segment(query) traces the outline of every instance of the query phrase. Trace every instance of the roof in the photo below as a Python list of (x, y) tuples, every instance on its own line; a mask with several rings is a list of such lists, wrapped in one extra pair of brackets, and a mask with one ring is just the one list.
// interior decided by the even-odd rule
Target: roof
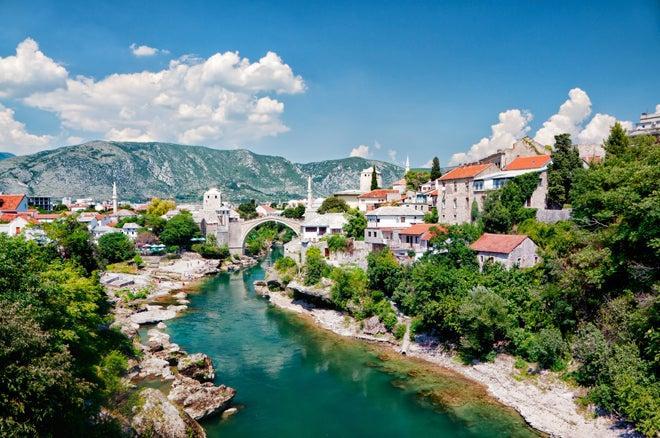
[(455, 168), (451, 170), (439, 178), (439, 180), (444, 181), (457, 179), (472, 178), (476, 176), (485, 170), (494, 165), (491, 163), (484, 164), (476, 164), (461, 166)]
[(28, 214), (23, 214), (17, 213), (19, 214), (11, 213), (3, 213), (5, 214), (0, 214), (0, 222), (4, 223), (8, 223), (11, 222), (16, 219), (20, 218), (31, 224), (36, 224), (39, 222), (38, 221)]
[(39, 220), (47, 220), (51, 219), (54, 220), (59, 218), (63, 216), (62, 215), (58, 213), (49, 213), (43, 214), (39, 213), (35, 215), (35, 218)]
[(277, 212), (278, 212), (278, 210), (274, 208), (269, 205), (265, 204), (260, 205), (260, 207), (266, 211), (270, 213)]
[(470, 245), (470, 248), (479, 252), (487, 252), (509, 254), (525, 240), (529, 237), (525, 235), (503, 234), (496, 234), (484, 233), (479, 239)]
[(503, 169), (506, 171), (513, 170), (534, 169), (538, 169), (545, 166), (549, 163), (551, 159), (551, 155), (538, 155), (537, 156), (517, 157)]
[(129, 210), (125, 209), (119, 209), (115, 215), (116, 216), (125, 216), (123, 217), (135, 216), (135, 213)]
[(435, 234), (430, 230), (435, 227), (439, 231), (445, 232), (447, 230), (443, 227), (436, 224), (419, 223), (421, 224), (414, 224), (409, 227), (400, 230), (398, 235), (416, 235), (414, 236), (429, 234), (429, 238), (430, 237)]
[(393, 186), (400, 185), (407, 185), (407, 182), (404, 177), (403, 179), (401, 179), (392, 183)]
[(129, 222), (130, 223), (125, 223), (122, 227), (122, 229), (136, 229), (141, 227), (139, 225), (135, 223)]
[(423, 216), (424, 213), (409, 207), (397, 206), (385, 206), (370, 211), (366, 213), (366, 216), (374, 216), (378, 215), (385, 216)]
[(347, 195), (353, 196), (357, 196), (362, 194), (363, 192), (359, 190), (355, 189), (350, 189), (346, 190), (340, 191), (334, 193), (333, 196), (349, 196)]
[(301, 225), (304, 227), (316, 227), (323, 226), (335, 229), (342, 228), (348, 222), (344, 214), (345, 213), (329, 213), (323, 214), (313, 213), (308, 215), (310, 216), (305, 218), (304, 223)]
[(0, 211), (17, 211), (21, 203), (26, 196), (22, 194), (12, 195), (11, 194), (5, 195), (0, 194)]
[(398, 194), (400, 193), (396, 190), (390, 189), (376, 189), (358, 196), (358, 198), (364, 199), (365, 198), (386, 198), (388, 194)]

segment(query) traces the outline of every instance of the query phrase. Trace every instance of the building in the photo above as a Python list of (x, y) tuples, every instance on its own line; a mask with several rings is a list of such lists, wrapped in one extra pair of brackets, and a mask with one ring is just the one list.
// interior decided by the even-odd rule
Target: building
[(433, 197), (429, 194), (433, 192), (431, 191), (427, 192), (411, 192), (408, 197), (405, 198), (402, 203), (403, 206), (426, 213), (430, 211), (434, 204), (432, 201)]
[(539, 261), (536, 244), (526, 235), (501, 234), (496, 234), (484, 233), (479, 239), (470, 245), (470, 248), (476, 252), (480, 269), (483, 269), (483, 265), (489, 261), (501, 263), (508, 269), (514, 266), (517, 266), (522, 268), (534, 266)]
[(639, 135), (652, 135), (660, 140), (660, 105), (657, 105), (654, 113), (642, 113), (640, 117), (640, 121), (636, 123), (634, 127), (630, 133), (630, 135), (634, 136)]
[(22, 194), (0, 194), (0, 213), (19, 213), (28, 211), (28, 200), (26, 196)]
[(393, 190), (397, 190), (401, 195), (405, 195), (407, 192), (407, 182), (405, 178), (399, 179), (401, 180), (396, 181), (392, 184), (392, 188)]
[(121, 232), (131, 239), (134, 240), (136, 239), (140, 226), (136, 223), (130, 222), (129, 223), (125, 223), (122, 227)]
[(446, 232), (446, 228), (435, 224), (418, 223), (397, 231), (398, 237), (398, 252), (405, 251), (405, 252), (414, 251), (416, 257), (419, 257), (430, 249), (430, 240), (439, 233)]
[(277, 216), (281, 215), (281, 211), (274, 208), (267, 204), (263, 204), (256, 207), (256, 211), (258, 215), (262, 217), (271, 216)]
[(45, 211), (52, 211), (52, 198), (45, 196), (29, 196), (28, 199), (28, 206)]
[(93, 237), (97, 242), (100, 237), (101, 237), (106, 234), (113, 233), (118, 233), (123, 232), (123, 231), (117, 228), (107, 225), (98, 225), (92, 229), (91, 232)]
[(492, 163), (483, 163), (481, 164), (473, 164), (456, 167), (439, 178), (440, 185), (437, 200), (437, 208), (440, 223), (453, 224), (459, 224), (471, 221), (471, 208), (474, 197), (472, 188), (474, 179), (478, 177), (498, 172), (498, 167)]
[(360, 192), (365, 193), (371, 191), (372, 175), (375, 167), (376, 177), (378, 187), (382, 187), (383, 183), (382, 182), (382, 177), (381, 172), (374, 166), (362, 170), (360, 177)]
[(359, 210), (365, 212), (370, 211), (392, 202), (397, 202), (401, 200), (401, 195), (398, 190), (386, 189), (377, 189), (372, 191), (369, 191), (358, 196), (358, 206)]
[(222, 206), (222, 196), (220, 191), (216, 188), (212, 188), (204, 193), (203, 198), (203, 203), (202, 210), (211, 212), (219, 210)]
[(348, 189), (350, 190), (346, 190), (334, 193), (333, 196), (337, 198), (345, 201), (347, 205), (351, 208), (358, 208), (359, 202), (359, 196), (363, 193), (359, 190), (352, 190)]
[(421, 212), (408, 207), (381, 207), (366, 213), (367, 223), (367, 227), (365, 230), (365, 242), (371, 245), (372, 250), (378, 250), (388, 246), (394, 248), (398, 237), (397, 233), (400, 229), (409, 227), (415, 224), (422, 223), (424, 214)]
[(331, 234), (342, 234), (344, 225), (348, 222), (345, 216), (343, 213), (328, 213), (324, 214), (315, 214), (305, 215), (305, 220), (301, 227), (302, 231), (301, 241), (317, 241), (326, 235)]
[(483, 158), (479, 160), (480, 164), (494, 163), (498, 168), (503, 169), (514, 159), (518, 157), (541, 155), (547, 154), (546, 148), (542, 145), (528, 136), (514, 142), (511, 147), (499, 150), (495, 153)]
[(0, 214), (0, 232), (7, 234), (10, 236), (16, 236), (21, 234), (28, 225), (33, 225), (38, 223), (31, 215), (27, 214), (8, 213)]

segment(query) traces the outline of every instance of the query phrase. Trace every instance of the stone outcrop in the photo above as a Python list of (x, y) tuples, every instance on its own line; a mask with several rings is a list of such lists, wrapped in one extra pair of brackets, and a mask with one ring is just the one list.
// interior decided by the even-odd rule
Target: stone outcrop
[(333, 306), (331, 296), (330, 285), (323, 284), (319, 287), (313, 286), (306, 286), (293, 279), (287, 286), (287, 290), (292, 291), (294, 294), (318, 303), (330, 306)]
[(235, 390), (224, 385), (216, 386), (209, 382), (201, 383), (194, 379), (182, 375), (178, 375), (173, 383), (169, 394), (168, 399), (181, 406), (187, 414), (194, 419), (198, 420), (221, 413), (228, 408), (235, 395)]
[(201, 382), (213, 381), (215, 377), (215, 371), (210, 358), (206, 354), (200, 353), (196, 353), (191, 355), (181, 357), (178, 361), (177, 367), (180, 374), (192, 378)]
[(133, 416), (131, 420), (131, 426), (138, 436), (147, 436), (169, 438), (186, 438), (193, 437), (200, 438), (206, 436), (205, 432), (198, 423), (194, 420), (184, 411), (178, 408), (173, 404), (159, 391), (155, 389), (147, 388), (139, 392), (139, 402), (133, 409)]
[(363, 321), (364, 322), (363, 332), (368, 335), (374, 335), (383, 334), (387, 333), (387, 329), (377, 316), (375, 315)]
[(171, 305), (163, 309), (163, 306), (157, 305), (146, 305), (144, 310), (134, 313), (130, 317), (130, 321), (138, 325), (155, 323), (175, 318), (178, 312), (184, 310), (188, 307), (184, 305), (177, 306)]

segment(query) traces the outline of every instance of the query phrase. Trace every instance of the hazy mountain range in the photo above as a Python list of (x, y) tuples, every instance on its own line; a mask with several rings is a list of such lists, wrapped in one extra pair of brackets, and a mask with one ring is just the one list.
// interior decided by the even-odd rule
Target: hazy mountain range
[(176, 198), (180, 200), (201, 200), (202, 193), (210, 187), (216, 186), (233, 201), (248, 199), (265, 200), (282, 200), (306, 196), (308, 174), (313, 176), (313, 191), (315, 196), (325, 196), (336, 191), (359, 188), (359, 171), (374, 164), (382, 173), (384, 184), (388, 184), (402, 177), (404, 169), (394, 164), (355, 157), (302, 164), (292, 162), (282, 157), (256, 154), (244, 149), (220, 150), (199, 146), (190, 146), (166, 143), (149, 143), (94, 141), (80, 145), (68, 146), (24, 156), (11, 156), (0, 161), (0, 191), (7, 193), (24, 193), (58, 198), (65, 196), (110, 199), (113, 179), (117, 181), (120, 200), (142, 201), (152, 196)]

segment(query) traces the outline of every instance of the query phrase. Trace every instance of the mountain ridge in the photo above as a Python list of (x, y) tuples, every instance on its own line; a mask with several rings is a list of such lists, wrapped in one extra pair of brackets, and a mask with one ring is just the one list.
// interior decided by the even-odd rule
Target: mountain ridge
[(110, 198), (112, 183), (116, 179), (121, 200), (140, 201), (152, 196), (173, 197), (179, 200), (200, 200), (202, 192), (215, 185), (232, 201), (249, 199), (282, 201), (306, 196), (308, 174), (312, 173), (314, 196), (325, 196), (337, 191), (359, 187), (359, 175), (362, 169), (374, 165), (382, 172), (384, 185), (401, 178), (404, 168), (387, 162), (354, 157), (306, 163), (296, 163), (280, 156), (258, 154), (245, 149), (215, 149), (199, 145), (184, 145), (160, 142), (120, 142), (95, 140), (83, 144), (66, 146), (29, 155), (11, 157), (0, 161), (0, 191), (59, 197), (92, 197), (101, 200)]

